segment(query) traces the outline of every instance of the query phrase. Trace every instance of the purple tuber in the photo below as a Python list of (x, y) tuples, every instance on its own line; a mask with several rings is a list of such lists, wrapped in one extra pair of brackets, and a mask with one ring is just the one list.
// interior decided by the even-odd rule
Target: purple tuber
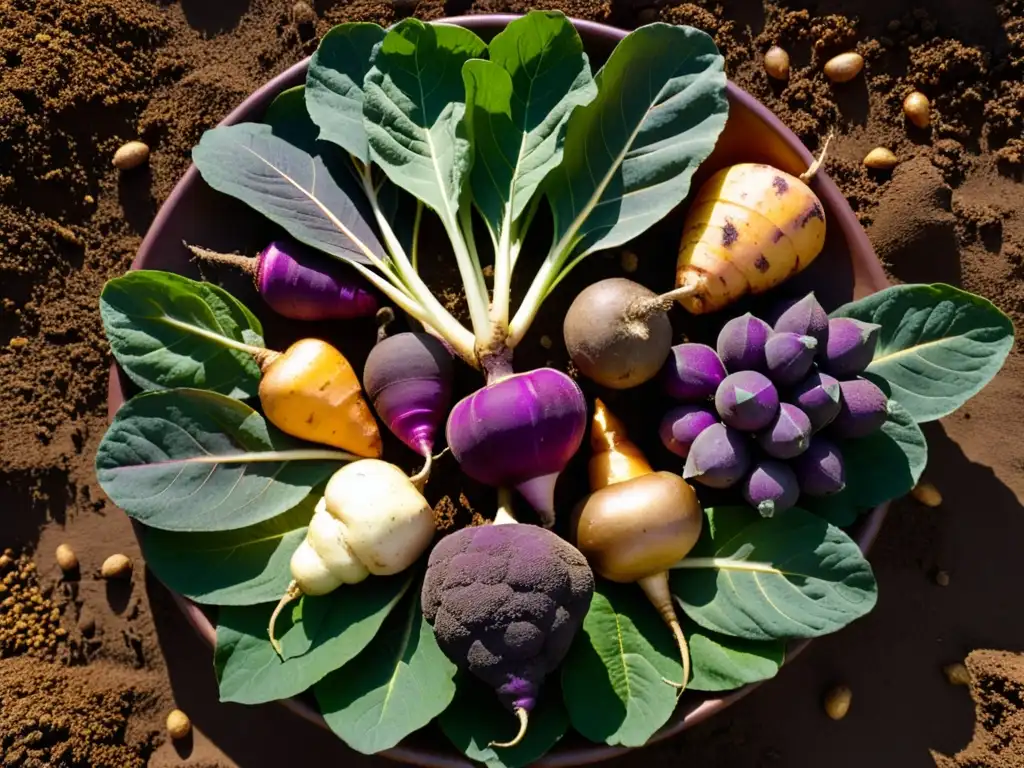
[(689, 453), (683, 474), (684, 479), (697, 481), (708, 487), (721, 489), (733, 486), (745, 475), (750, 463), (750, 455), (745, 436), (741, 433), (722, 424), (715, 424), (702, 431), (694, 441)]
[(666, 413), (660, 424), (659, 435), (665, 447), (675, 454), (684, 458), (688, 456), (692, 444), (699, 434), (712, 425), (718, 423), (718, 418), (715, 412), (709, 407), (697, 405), (682, 405), (672, 409)]
[(253, 258), (232, 254), (222, 254), (193, 246), (188, 246), (194, 255), (205, 261), (232, 265), (241, 269), (252, 277), (261, 296), (268, 306), (283, 317), (296, 320), (320, 320), (343, 319), (372, 316), (378, 310), (378, 299), (363, 280), (344, 264), (330, 259), (294, 242), (274, 241)]
[(779, 333), (792, 333), (814, 337), (817, 343), (817, 350), (823, 354), (827, 348), (829, 333), (829, 320), (827, 314), (818, 302), (813, 293), (809, 293), (803, 298), (790, 303), (778, 316), (774, 324), (774, 332)]
[(449, 416), (446, 432), (448, 444), (464, 472), (478, 482), (497, 487), (515, 487), (537, 512), (546, 528), (554, 525), (554, 489), (559, 475), (580, 446), (587, 427), (587, 408), (583, 394), (578, 385), (565, 374), (550, 368), (542, 368), (501, 378), (457, 402)]
[(857, 377), (856, 379), (840, 382), (841, 400), (839, 412), (829, 429), (831, 436), (848, 439), (868, 436), (882, 427), (888, 416), (889, 401), (885, 393), (876, 385), (868, 379)]
[(664, 389), (669, 396), (677, 400), (697, 402), (713, 397), (718, 387), (727, 374), (724, 366), (714, 349), (706, 345), (694, 343), (683, 343), (672, 347), (670, 355), (662, 371), (662, 380)]
[(765, 346), (766, 366), (769, 378), (778, 386), (789, 386), (798, 383), (810, 371), (818, 342), (812, 336), (786, 332), (773, 334)]
[(779, 409), (779, 400), (777, 390), (767, 377), (755, 371), (742, 371), (728, 375), (715, 393), (715, 406), (723, 422), (734, 429), (753, 432), (760, 431), (771, 423)]
[(843, 458), (838, 448), (832, 441), (820, 436), (815, 436), (806, 451), (795, 459), (793, 463), (802, 492), (809, 496), (828, 496), (842, 491), (845, 487), (845, 478)]
[(366, 362), (363, 375), (364, 386), (378, 414), (394, 435), (428, 461), (424, 469), (424, 481), (428, 473), (437, 429), (444, 419), (451, 404), (453, 369), (451, 355), (441, 342), (429, 334), (406, 332), (380, 340), (371, 351)]
[(829, 336), (824, 359), (821, 363), (823, 369), (833, 376), (841, 379), (857, 375), (863, 372), (873, 359), (881, 326), (873, 323), (869, 323), (850, 318), (841, 317), (829, 320)]
[(813, 432), (817, 432), (833, 421), (840, 409), (841, 394), (839, 381), (826, 373), (813, 373), (790, 392), (790, 400), (806, 414), (810, 421)]
[(764, 517), (769, 518), (794, 506), (799, 498), (800, 490), (796, 475), (788, 465), (780, 461), (767, 459), (759, 461), (743, 484), (743, 497)]
[(804, 452), (810, 443), (812, 431), (811, 422), (805, 413), (792, 404), (782, 403), (775, 418), (765, 431), (759, 434), (758, 441), (765, 453), (777, 459), (791, 459)]
[(748, 313), (725, 322), (720, 332), (717, 341), (717, 354), (729, 373), (750, 370), (765, 372), (766, 366), (765, 347), (773, 332), (770, 325)]

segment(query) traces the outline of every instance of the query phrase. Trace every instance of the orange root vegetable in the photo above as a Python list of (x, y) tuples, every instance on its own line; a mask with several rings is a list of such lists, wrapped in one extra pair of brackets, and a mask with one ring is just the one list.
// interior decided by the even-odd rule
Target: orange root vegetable
[(611, 581), (622, 583), (638, 583), (673, 634), (679, 649), (683, 670), (683, 683), (665, 682), (684, 690), (690, 675), (690, 653), (669, 591), (668, 570), (691, 551), (699, 538), (703, 524), (703, 512), (694, 490), (678, 475), (667, 472), (654, 472), (638, 447), (630, 441), (621, 422), (598, 399), (592, 424), (591, 443), (594, 453), (588, 466), (592, 492), (577, 508), (574, 514), (572, 536), (578, 548), (586, 557), (595, 573)]
[(824, 159), (823, 155), (799, 178), (764, 164), (745, 163), (731, 166), (716, 173), (699, 189), (687, 213), (677, 263), (676, 290), (664, 295), (679, 301), (691, 314), (702, 314), (722, 309), (748, 293), (757, 294), (769, 290), (807, 267), (820, 253), (824, 243), (826, 224), (823, 206), (808, 184)]
[(303, 339), (291, 345), (284, 353), (266, 351), (256, 357), (264, 372), (258, 392), (265, 415), (275, 426), (290, 435), (306, 440), (332, 446), (361, 456), (375, 458), (381, 456), (382, 444), (378, 426), (363, 395), (360, 383), (350, 363), (336, 348), (319, 339)]

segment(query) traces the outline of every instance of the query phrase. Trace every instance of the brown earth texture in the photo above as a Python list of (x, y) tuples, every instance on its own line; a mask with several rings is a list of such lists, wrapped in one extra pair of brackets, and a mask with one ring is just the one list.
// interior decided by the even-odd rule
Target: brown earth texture
[[(198, 137), (264, 81), (314, 51), (317, 39), (337, 22), (528, 10), (525, 0), (307, 0), (0, 0), (0, 515), (0, 667), (0, 766), (136, 767), (141, 766), (269, 766), (329, 759), (347, 766), (388, 764), (350, 752), (335, 738), (275, 705), (251, 708), (218, 704), (209, 650), (195, 637), (163, 587), (146, 573), (127, 518), (106, 500), (93, 478), (93, 457), (105, 427), (108, 356), (96, 304), (103, 282), (126, 271), (156, 210), (185, 170)], [(986, 296), (1021, 323), (1024, 303), (1024, 0), (793, 0), (733, 0), (654, 4), (645, 0), (550, 0), (568, 14), (629, 28), (658, 19), (701, 27), (715, 36), (732, 78), (769, 105), (814, 151), (828, 131), (836, 132), (826, 167), (857, 212), (893, 281), (948, 282)], [(1024, 656), (1024, 620), (1018, 584), (1024, 541), (1024, 352), (1019, 345), (994, 383), (960, 412), (926, 429), (932, 457), (927, 475), (945, 498), (934, 510), (904, 499), (894, 505), (872, 555), (881, 597), (874, 613), (840, 633), (817, 642), (778, 676), (731, 709), (681, 736), (613, 761), (609, 766), (707, 766), (1021, 768), (1024, 764)], [(858, 50), (866, 60), (864, 74), (846, 85), (830, 85), (820, 70), (828, 56)], [(122, 175), (110, 166), (116, 147), (136, 137), (153, 148), (148, 165)], [(913, 87), (925, 92), (934, 104), (932, 127), (908, 128), (899, 104)], [(788, 48), (794, 68), (787, 84), (768, 81), (760, 57), (774, 43)], [(834, 723), (821, 710), (824, 691), (841, 681), (854, 691), (849, 716)], [(136, 562), (130, 580), (105, 582), (98, 571), (107, 555), (121, 552)], [(163, 721), (174, 706), (190, 714), (196, 730), (184, 743), (168, 740)], [(893, 172), (868, 171), (860, 161), (875, 146), (889, 147), (901, 160)], [(64, 542), (78, 554), (79, 572), (63, 579), (54, 552)], [(966, 658), (971, 686), (951, 686), (942, 669)]]

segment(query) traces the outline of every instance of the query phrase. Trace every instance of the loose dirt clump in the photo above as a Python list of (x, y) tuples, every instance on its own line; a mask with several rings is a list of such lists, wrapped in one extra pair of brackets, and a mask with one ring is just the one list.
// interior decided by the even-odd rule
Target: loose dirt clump
[(25, 555), (15, 558), (12, 550), (6, 550), (0, 557), (0, 659), (24, 654), (50, 660), (54, 659), (67, 632), (60, 624), (61, 614), (60, 608), (50, 599), (49, 590), (41, 590), (35, 563)]

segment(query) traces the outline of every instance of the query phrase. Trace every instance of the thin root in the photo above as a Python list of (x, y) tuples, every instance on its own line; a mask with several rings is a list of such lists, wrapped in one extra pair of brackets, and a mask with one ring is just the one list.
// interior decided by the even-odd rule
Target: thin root
[(394, 311), (389, 306), (383, 306), (377, 312), (375, 318), (378, 325), (376, 339), (378, 344), (387, 337), (387, 328), (395, 319)]
[(678, 620), (672, 620), (669, 625), (675, 637), (680, 653), (683, 670), (683, 682), (679, 683), (663, 678), (664, 682), (678, 689), (678, 695), (681, 695), (686, 688), (690, 676), (691, 666), (691, 660), (687, 641)]
[(820, 153), (805, 172), (797, 177), (806, 184), (809, 184), (823, 164), (826, 158), (829, 145), (834, 135), (834, 131), (830, 131), (823, 145)]
[(296, 581), (292, 581), (289, 585), (284, 595), (275, 608), (270, 618), (268, 628), (268, 635), (272, 646), (278, 655), (283, 660), (283, 653), (280, 644), (275, 636), (275, 627), (277, 619), (282, 611), (288, 604), (302, 595), (302, 592)]
[(668, 311), (676, 301), (696, 293), (696, 288), (691, 285), (685, 285), (671, 291), (661, 294), (651, 301), (657, 302), (657, 308), (661, 311)]
[(414, 475), (409, 478), (415, 487), (422, 492), (429, 478), (432, 469), (433, 457), (428, 453), (425, 458), (425, 462), (422, 468)]
[(183, 245), (197, 258), (205, 262), (210, 262), (233, 266), (246, 272), (255, 279), (257, 268), (257, 259), (252, 258), (237, 254), (226, 254), (195, 246), (183, 241)]
[(527, 731), (529, 714), (526, 709), (519, 707), (515, 707), (515, 713), (519, 721), (519, 730), (516, 736), (510, 742), (490, 742), (488, 747), (506, 748), (510, 748), (518, 745), (523, 739)]

